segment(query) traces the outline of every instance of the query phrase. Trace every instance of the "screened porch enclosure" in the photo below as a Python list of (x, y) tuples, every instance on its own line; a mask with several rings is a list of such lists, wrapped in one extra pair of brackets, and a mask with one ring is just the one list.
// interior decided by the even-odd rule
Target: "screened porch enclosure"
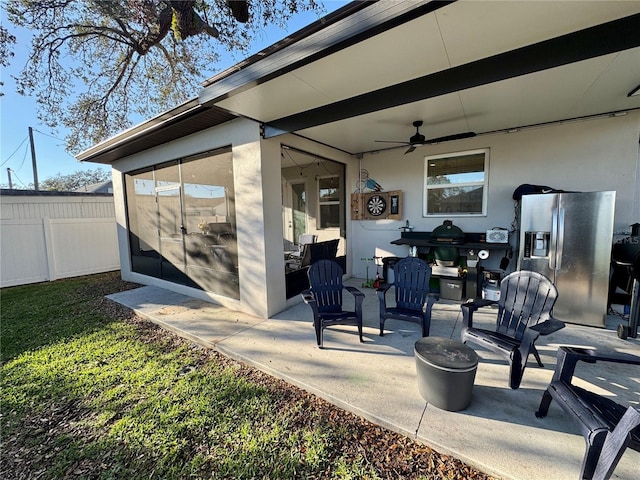
[[(307, 275), (308, 268), (320, 252), (325, 252), (320, 245), (334, 245), (326, 251), (327, 257), (339, 263), (346, 272), (346, 224), (347, 220), (346, 207), (347, 189), (345, 164), (321, 156), (286, 145), (282, 145), (281, 166), (283, 244), (284, 246), (286, 299), (294, 297), (309, 286)], [(312, 245), (305, 246), (301, 236), (305, 235), (314, 239), (310, 243), (320, 244), (316, 251)], [(334, 251), (335, 242), (338, 250)]]
[(176, 160), (125, 174), (125, 189), (129, 230), (130, 252), (132, 271), (239, 300), (238, 261), (232, 151), (227, 149)]

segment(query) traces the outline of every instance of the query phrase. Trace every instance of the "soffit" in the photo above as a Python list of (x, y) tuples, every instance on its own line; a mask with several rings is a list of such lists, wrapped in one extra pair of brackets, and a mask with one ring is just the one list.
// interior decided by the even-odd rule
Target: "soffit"
[(610, 112), (640, 108), (640, 97), (626, 97), (629, 90), (629, 78), (640, 79), (640, 48), (634, 50), (577, 63), (555, 69), (493, 83), (465, 90), (301, 130), (296, 133), (322, 143), (332, 145), (352, 153), (375, 151), (393, 147), (393, 144), (375, 142), (378, 140), (407, 140), (416, 130), (411, 124), (413, 120), (420, 119), (425, 121), (421, 131), (428, 139), (469, 131), (480, 134)]
[[(640, 2), (510, 2), (460, 1), (446, 6), (272, 79), (229, 95), (214, 103), (232, 112), (267, 123), (420, 77), (470, 63), (640, 12)], [(411, 124), (417, 118), (425, 121), (424, 133), (428, 138), (468, 131), (484, 132), (624, 109), (640, 107), (640, 98), (627, 98), (626, 94), (640, 82), (640, 58), (637, 48), (456, 92), (300, 130), (297, 133), (352, 153), (374, 150), (382, 146), (375, 139), (406, 139), (415, 132)]]
[(192, 134), (229, 121), (238, 118), (221, 108), (201, 106), (194, 102), (188, 102), (173, 110), (163, 114), (92, 147), (76, 156), (79, 161), (88, 161), (96, 163), (110, 164), (115, 161), (134, 154)]
[(267, 82), (218, 102), (218, 106), (233, 111), (242, 111), (242, 114), (261, 121), (268, 121), (375, 90), (412, 78), (446, 69), (449, 64), (433, 15), (427, 15), (402, 26), (378, 35)]
[[(460, 86), (415, 100), (397, 101), (393, 95), (406, 96), (404, 91), (395, 87), (399, 84), (437, 77), (457, 83), (456, 72), (468, 65), (486, 64), (497, 70), (496, 62), (486, 61), (567, 34), (640, 13), (640, 1), (501, 2), (473, 1), (444, 2), (417, 1), (413, 2), (378, 2), (364, 5), (351, 4), (331, 21), (308, 27), (313, 33), (281, 42), (284, 47), (268, 49), (265, 57), (258, 55), (209, 80), (199, 97), (101, 143), (78, 155), (78, 159), (105, 163), (227, 121), (238, 115), (264, 122), (266, 131), (278, 129), (272, 126), (295, 114), (306, 116), (306, 125), (290, 130), (350, 153), (368, 152), (390, 146), (374, 142), (378, 139), (407, 140), (415, 131), (411, 124), (416, 119), (426, 123), (421, 131), (429, 138), (469, 131), (480, 133), (640, 107), (640, 96), (630, 98), (625, 95), (640, 83), (640, 49), (628, 47), (618, 52), (514, 77), (495, 78), (488, 83)], [(363, 112), (349, 111), (351, 99), (374, 96), (383, 88), (392, 90), (386, 105)], [(328, 120), (316, 115), (317, 110), (335, 108), (341, 108), (342, 120)], [(637, 43), (640, 33), (640, 25), (636, 33), (624, 33)]]

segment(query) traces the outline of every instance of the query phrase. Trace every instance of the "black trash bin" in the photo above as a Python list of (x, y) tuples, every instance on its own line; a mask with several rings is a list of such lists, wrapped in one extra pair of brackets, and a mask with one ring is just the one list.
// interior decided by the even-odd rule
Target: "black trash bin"
[(471, 402), (472, 393), (478, 362), (478, 357), (474, 350), (459, 341), (438, 337), (423, 337), (414, 344), (419, 393), (428, 403), (445, 410), (456, 411), (465, 409)]
[(394, 283), (393, 271), (396, 264), (401, 258), (399, 257), (389, 256), (391, 257), (384, 257), (382, 260), (383, 266), (382, 275), (385, 283)]

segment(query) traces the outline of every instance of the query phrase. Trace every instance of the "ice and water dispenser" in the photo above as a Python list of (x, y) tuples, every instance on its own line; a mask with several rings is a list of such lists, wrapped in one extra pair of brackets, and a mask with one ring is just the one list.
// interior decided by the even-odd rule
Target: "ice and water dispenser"
[(539, 231), (526, 231), (524, 237), (524, 245), (523, 256), (524, 258), (539, 257), (549, 257), (549, 251), (551, 232)]

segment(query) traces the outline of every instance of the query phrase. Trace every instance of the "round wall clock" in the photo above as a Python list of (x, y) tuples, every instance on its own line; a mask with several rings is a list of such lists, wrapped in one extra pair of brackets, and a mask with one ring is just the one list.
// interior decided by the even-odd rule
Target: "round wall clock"
[(366, 206), (368, 213), (373, 216), (380, 216), (385, 212), (387, 205), (386, 199), (379, 195), (373, 195), (367, 200)]

